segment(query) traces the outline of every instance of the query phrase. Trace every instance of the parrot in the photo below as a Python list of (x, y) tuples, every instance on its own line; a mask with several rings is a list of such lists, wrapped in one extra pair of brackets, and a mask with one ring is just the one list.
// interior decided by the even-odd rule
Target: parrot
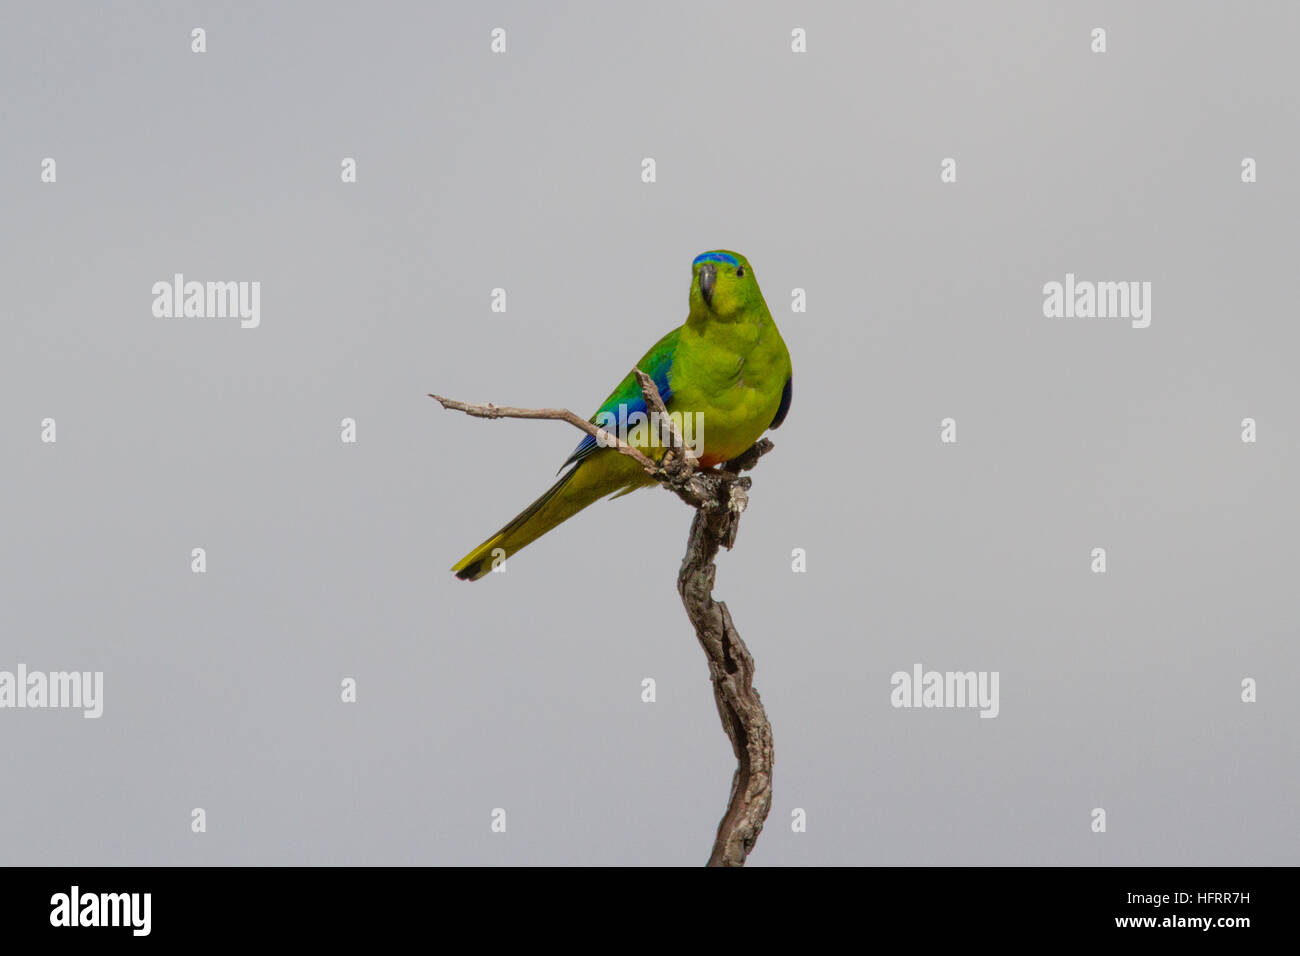
[[(689, 416), (698, 423), (697, 464), (706, 468), (728, 461), (749, 449), (767, 430), (779, 427), (788, 415), (792, 397), (792, 366), (790, 354), (761, 292), (750, 264), (744, 256), (730, 250), (714, 250), (697, 255), (692, 263), (686, 322), (659, 339), (635, 365), (654, 380), (670, 416)], [(637, 461), (587, 435), (560, 468), (569, 470), (532, 504), (452, 567), (457, 579), (479, 581), (500, 562), (604, 496), (618, 497), (656, 482)], [(609, 431), (608, 420), (649, 411), (634, 373), (630, 371), (589, 420)], [(655, 434), (619, 437), (660, 461), (665, 450)]]

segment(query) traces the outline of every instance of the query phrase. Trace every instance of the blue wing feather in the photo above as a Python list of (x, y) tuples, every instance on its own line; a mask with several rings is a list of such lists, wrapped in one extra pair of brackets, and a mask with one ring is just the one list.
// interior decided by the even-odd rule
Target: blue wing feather
[[(669, 377), (677, 331), (675, 330), (658, 343), (642, 360), (637, 367), (651, 376), (665, 404), (671, 400), (672, 392)], [(648, 415), (648, 408), (635, 377), (630, 374), (589, 420), (595, 422), (602, 413), (611, 413), (617, 418), (625, 419), (637, 411)], [(575, 463), (580, 463), (600, 449), (594, 437), (587, 435), (560, 468)], [(624, 410), (620, 415), (620, 405)]]

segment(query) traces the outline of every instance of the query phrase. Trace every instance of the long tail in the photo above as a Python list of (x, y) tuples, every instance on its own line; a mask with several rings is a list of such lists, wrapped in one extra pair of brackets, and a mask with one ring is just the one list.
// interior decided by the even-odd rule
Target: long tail
[(474, 581), (491, 572), (500, 562), (605, 495), (652, 482), (631, 459), (609, 448), (570, 469), (555, 484), (498, 532), (469, 553), (451, 569), (459, 579)]

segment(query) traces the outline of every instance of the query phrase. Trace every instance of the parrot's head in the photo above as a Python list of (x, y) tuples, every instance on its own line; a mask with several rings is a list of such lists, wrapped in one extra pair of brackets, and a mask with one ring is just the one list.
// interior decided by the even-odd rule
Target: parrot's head
[(751, 313), (754, 307), (762, 304), (763, 300), (749, 263), (743, 255), (726, 250), (715, 250), (700, 254), (693, 260), (690, 296), (691, 315), (705, 317), (711, 316), (727, 320)]

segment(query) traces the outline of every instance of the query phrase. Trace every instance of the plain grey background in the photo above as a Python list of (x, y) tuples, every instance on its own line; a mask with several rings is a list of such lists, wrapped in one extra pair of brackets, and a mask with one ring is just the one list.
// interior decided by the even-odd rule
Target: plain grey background
[[(674, 583), (690, 513), (656, 489), (592, 507), (472, 586), (446, 569), (545, 488), (580, 435), (562, 423), (476, 421), (441, 411), (425, 394), (592, 411), (649, 344), (684, 319), (691, 258), (717, 246), (747, 254), (794, 357), (795, 400), (717, 583), (754, 655), (777, 746), (774, 807), (751, 864), (1293, 864), (1300, 862), (1297, 673), (1296, 249), (1300, 10), (1294, 3), (659, 3), (7, 4), (0, 15), (3, 525), (0, 529), (0, 668), (104, 670), (104, 717), (54, 710), (0, 711), (0, 862), (19, 864), (692, 864), (705, 861), (735, 766)], [(1001, 716), (891, 708), (889, 676), (913, 665), (1001, 672)], [(1065, 277), (1153, 282), (1153, 324), (1043, 318), (1041, 286)], [(191, 279), (261, 281), (263, 321), (153, 318), (151, 285), (179, 271)], [(939, 420), (958, 420), (958, 444), (939, 443)], [(507, 29), (508, 53), (489, 53), (489, 30)], [(340, 443), (341, 418), (358, 420), (358, 444)], [(342, 157), (358, 159), (359, 182), (340, 183)], [(1091, 548), (1107, 548), (1109, 572), (1090, 573)], [(508, 313), (488, 311), (493, 287), (508, 289)], [(191, 548), (207, 548), (208, 573), (190, 573)], [(42, 418), (58, 420), (58, 444), (40, 443)], [(958, 183), (940, 184), (939, 163), (957, 158)], [(1242, 678), (1259, 680), (1259, 702), (1240, 702)], [(1258, 160), (1258, 184), (1239, 181), (1244, 156)], [(1107, 809), (1108, 833), (1090, 832), (1091, 808)], [(207, 29), (208, 53), (189, 52), (193, 27)], [(339, 701), (344, 676), (358, 680), (358, 703)], [(58, 184), (39, 182), (45, 156), (57, 159)], [(808, 53), (790, 52), (792, 28), (808, 30)], [(1244, 416), (1258, 420), (1258, 443), (1239, 440)], [(489, 831), (494, 807), (508, 810), (508, 833)], [(1095, 26), (1108, 30), (1108, 53), (1089, 51)], [(191, 833), (191, 808), (205, 808), (209, 832)], [(808, 312), (791, 314), (792, 288), (807, 289)], [(658, 183), (639, 181), (645, 156), (657, 159)], [(791, 573), (791, 549), (807, 549), (807, 573)], [(791, 833), (792, 809), (807, 810), (807, 833)], [(657, 680), (657, 703), (640, 702), (644, 677)]]

